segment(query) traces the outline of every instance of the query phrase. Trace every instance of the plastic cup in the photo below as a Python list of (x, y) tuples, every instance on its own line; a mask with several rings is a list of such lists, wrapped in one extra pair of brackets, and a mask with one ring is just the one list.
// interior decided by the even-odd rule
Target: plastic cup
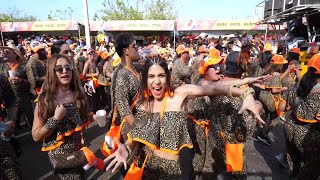
[(96, 113), (97, 118), (99, 127), (104, 127), (106, 124), (106, 111), (104, 110), (98, 110)]
[(16, 72), (13, 70), (9, 70), (8, 73), (9, 73), (9, 77), (15, 77), (16, 76)]

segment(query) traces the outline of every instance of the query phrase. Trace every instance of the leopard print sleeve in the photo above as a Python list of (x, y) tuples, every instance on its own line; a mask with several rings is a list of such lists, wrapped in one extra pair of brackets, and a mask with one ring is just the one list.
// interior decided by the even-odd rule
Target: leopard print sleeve
[(132, 114), (132, 112), (130, 108), (129, 99), (129, 94), (127, 85), (131, 83), (126, 81), (128, 80), (127, 79), (122, 77), (117, 77), (119, 78), (115, 78), (113, 83), (114, 87), (114, 100), (117, 110), (122, 118), (127, 115)]
[(280, 75), (273, 75), (271, 79), (265, 83), (266, 88), (280, 88), (282, 87), (281, 78), (280, 80)]
[(35, 60), (31, 59), (30, 59), (26, 65), (26, 72), (28, 80), (30, 85), (31, 91), (35, 96), (36, 94), (35, 89), (36, 85), (35, 80), (35, 73), (33, 68), (34, 64), (33, 61)]

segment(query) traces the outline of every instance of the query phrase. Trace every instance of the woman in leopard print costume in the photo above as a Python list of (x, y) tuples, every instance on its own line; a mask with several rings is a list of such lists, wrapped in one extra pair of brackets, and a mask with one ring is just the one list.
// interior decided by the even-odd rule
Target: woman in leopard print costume
[(288, 54), (287, 58), (288, 62), (288, 64), (283, 65), (283, 72), (281, 75), (281, 81), (283, 86), (288, 88), (288, 90), (282, 94), (283, 99), (286, 101), (286, 110), (289, 110), (293, 104), (294, 98), (295, 98), (295, 94), (297, 87), (296, 88), (297, 83), (301, 80), (301, 65), (299, 61), (300, 52), (300, 48), (293, 48)]
[[(108, 166), (107, 171), (113, 167), (113, 172), (123, 163), (126, 169), (127, 167), (126, 161), (131, 151), (136, 145), (141, 144), (146, 155), (139, 157), (147, 157), (143, 177), (145, 179), (172, 179), (189, 178), (193, 176), (192, 159), (192, 154), (190, 150), (193, 146), (188, 129), (188, 121), (186, 121), (186, 115), (184, 111), (186, 104), (186, 99), (209, 95), (212, 96), (228, 94), (230, 83), (210, 83), (205, 86), (198, 86), (189, 84), (181, 86), (172, 91), (170, 85), (170, 74), (165, 61), (161, 61), (159, 57), (155, 57), (150, 59), (146, 60), (143, 70), (142, 77), (142, 85), (145, 92), (143, 102), (137, 112), (134, 127), (128, 134), (128, 141), (124, 144), (117, 141), (118, 149), (104, 161), (108, 161), (113, 159)], [(252, 108), (253, 113), (258, 115), (257, 109), (253, 108), (255, 101), (248, 96), (247, 107)], [(230, 87), (230, 93), (236, 97), (242, 94), (241, 89)], [(258, 80), (250, 77), (249, 79), (238, 81), (238, 83), (255, 82)]]
[(266, 140), (269, 146), (270, 140), (269, 142), (268, 134), (271, 130), (274, 125), (275, 125), (276, 121), (274, 121), (277, 117), (281, 115), (281, 112), (283, 112), (285, 108), (285, 102), (282, 98), (281, 94), (282, 92), (286, 93), (287, 87), (283, 87), (282, 83), (281, 82), (281, 73), (283, 66), (283, 65), (288, 63), (289, 62), (282, 57), (284, 56), (278, 55), (274, 55), (270, 61), (271, 65), (270, 69), (264, 73), (272, 74), (272, 78), (269, 81), (265, 82), (265, 89), (261, 91), (259, 95), (259, 99), (262, 103), (266, 112), (266, 124), (263, 128), (259, 129), (258, 139), (261, 140), (261, 139)]
[[(210, 97), (211, 103), (211, 111), (214, 111), (212, 119), (211, 127), (210, 131), (216, 134), (216, 137), (219, 133), (219, 142), (224, 141), (225, 143), (220, 143), (217, 144), (217, 148), (221, 151), (215, 154), (215, 158), (218, 162), (217, 164), (217, 168), (220, 174), (225, 174), (226, 167), (227, 165), (225, 144), (226, 143), (234, 144), (238, 144), (243, 145), (242, 153), (245, 151), (245, 146), (247, 141), (251, 139), (256, 126), (256, 122), (254, 117), (247, 111), (241, 114), (238, 113), (241, 108), (243, 102), (243, 98), (239, 97), (221, 96), (215, 97)], [(232, 52), (227, 56), (226, 63), (226, 68), (224, 71), (224, 78), (220, 81), (224, 82), (233, 81), (237, 79), (241, 79), (241, 77), (244, 71), (240, 67), (238, 59), (241, 58), (240, 53), (236, 52)], [(228, 172), (227, 176), (231, 176), (235, 179), (246, 179), (246, 158), (247, 157), (243, 156), (243, 170), (232, 170)], [(244, 85), (240, 87), (243, 91), (250, 90), (254, 92), (248, 85)], [(257, 100), (255, 105), (259, 108), (260, 112), (262, 112), (262, 104), (259, 102)]]
[(320, 88), (320, 55), (318, 54), (309, 60), (308, 66), (309, 68), (307, 72), (303, 77), (297, 92), (297, 97), (293, 106), (293, 110), (285, 124), (285, 134), (287, 146), (287, 155), (291, 177), (295, 179), (320, 179), (319, 163), (320, 163)]
[[(193, 150), (194, 154), (193, 163), (194, 172), (195, 170), (196, 179), (209, 179), (214, 177), (215, 170), (214, 168), (216, 162), (213, 155), (217, 152), (216, 143), (209, 143), (209, 139), (211, 141), (218, 142), (220, 139), (209, 131), (210, 124), (213, 111), (211, 108), (211, 104), (209, 96), (205, 96), (189, 100), (188, 105), (188, 116), (189, 120), (194, 123), (190, 123), (189, 130), (194, 147)], [(218, 64), (222, 59), (220, 56), (220, 52), (214, 48), (209, 50), (211, 57), (210, 55), (198, 63), (198, 69), (192, 78), (192, 84), (201, 85), (207, 83), (211, 81), (214, 82), (219, 81), (218, 68)]]
[[(54, 54), (48, 62), (47, 73), (43, 88), (36, 106), (35, 111), (34, 123), (32, 129), (32, 136), (35, 141), (43, 141), (42, 151), (48, 152), (49, 158), (52, 164), (56, 164), (58, 157), (79, 151), (85, 146), (82, 143), (82, 130), (89, 124), (88, 113), (88, 109), (86, 104), (84, 92), (82, 91), (78, 73), (73, 69), (72, 62), (67, 56), (59, 54)], [(84, 171), (81, 165), (77, 167), (57, 172), (60, 179), (67, 180), (84, 179)], [(92, 120), (94, 114), (90, 114), (90, 119)], [(82, 159), (83, 158), (77, 157), (75, 161)]]

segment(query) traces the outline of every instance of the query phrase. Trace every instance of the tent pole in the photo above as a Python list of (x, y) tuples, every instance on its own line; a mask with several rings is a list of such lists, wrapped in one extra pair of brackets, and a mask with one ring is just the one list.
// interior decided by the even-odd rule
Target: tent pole
[(174, 28), (174, 34), (173, 38), (174, 36), (173, 45), (173, 46), (174, 51), (176, 47), (176, 37), (175, 33), (176, 35), (176, 30)]
[(2, 46), (5, 46), (4, 41), (2, 29), (2, 23), (0, 23), (0, 28), (1, 36)]

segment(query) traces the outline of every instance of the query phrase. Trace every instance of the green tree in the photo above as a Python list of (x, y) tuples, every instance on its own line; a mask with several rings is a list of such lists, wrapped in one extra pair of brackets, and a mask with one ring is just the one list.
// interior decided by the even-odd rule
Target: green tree
[(0, 13), (0, 22), (24, 22), (33, 21), (37, 21), (37, 18), (35, 16), (29, 15), (25, 12), (16, 8), (9, 8), (7, 12), (5, 13)]
[(56, 9), (52, 11), (52, 9), (50, 12), (47, 17), (47, 18), (49, 21), (60, 20), (72, 20), (73, 18), (73, 14), (74, 12), (72, 8), (68, 6), (66, 9)]
[(109, 20), (139, 20), (143, 19), (143, 13), (138, 10), (138, 8), (134, 8), (129, 2), (128, 0), (104, 0), (103, 4), (102, 2), (102, 6), (103, 6), (101, 19), (106, 21)]
[(173, 20), (177, 19), (177, 16), (178, 12), (176, 11), (174, 1), (168, 0), (156, 0), (154, 1), (152, 0), (151, 3), (147, 4), (146, 9), (146, 19), (157, 20)]
[[(112, 20), (164, 20), (175, 19), (177, 18), (174, 1), (166, 0), (137, 0), (133, 1), (125, 0), (105, 0), (102, 4), (101, 14), (100, 19), (105, 21)], [(94, 19), (98, 19), (99, 15), (95, 14)]]

